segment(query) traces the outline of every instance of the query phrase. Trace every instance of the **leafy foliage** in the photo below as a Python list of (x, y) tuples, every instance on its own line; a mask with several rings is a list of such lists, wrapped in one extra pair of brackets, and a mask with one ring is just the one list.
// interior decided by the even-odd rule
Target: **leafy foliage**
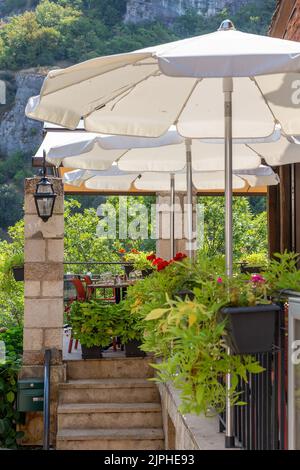
[(19, 412), (17, 412), (15, 407), (16, 403), (17, 381), (18, 372), (21, 365), (22, 343), (22, 328), (13, 328), (0, 334), (0, 341), (4, 341), (6, 349), (6, 360), (4, 363), (0, 363), (0, 447), (9, 448), (13, 449), (17, 447), (16, 439), (23, 437), (23, 433), (16, 431), (16, 425), (21, 422), (21, 417)]
[[(200, 261), (194, 264), (189, 260), (173, 263), (160, 272), (156, 272), (130, 288), (126, 299), (122, 306), (124, 318), (130, 318), (130, 328), (135, 321), (140, 335), (144, 328), (143, 349), (154, 354), (162, 360), (153, 365), (157, 371), (157, 380), (164, 382), (171, 381), (181, 391), (182, 411), (196, 413), (207, 412), (208, 408), (219, 411), (225, 408), (226, 391), (222, 379), (230, 369), (233, 377), (231, 396), (232, 403), (236, 404), (240, 403), (240, 398), (236, 391), (239, 376), (247, 380), (247, 373), (258, 373), (263, 370), (253, 358), (238, 356), (228, 357), (225, 350), (226, 323), (219, 318), (219, 310), (226, 305), (250, 305), (265, 301), (266, 289), (264, 283), (249, 282), (249, 276), (240, 276), (230, 280), (224, 276), (224, 262), (222, 257), (214, 260), (202, 254)], [(195, 300), (179, 300), (177, 293), (183, 289), (193, 289)], [(138, 335), (133, 339), (139, 339)]]
[(169, 301), (169, 308), (153, 310), (147, 318), (153, 323), (154, 318), (156, 331), (161, 332), (159, 336), (164, 342), (164, 350), (170, 349), (168, 355), (160, 362), (154, 366), (158, 374), (158, 380), (164, 382), (172, 381), (174, 385), (181, 393), (181, 412), (186, 413), (193, 413), (197, 414), (210, 412), (218, 413), (225, 409), (226, 402), (226, 391), (224, 385), (224, 377), (230, 370), (232, 375), (232, 387), (230, 391), (230, 397), (232, 404), (242, 404), (239, 393), (235, 392), (240, 377), (247, 381), (247, 372), (257, 373), (264, 370), (252, 357), (227, 356), (224, 340), (226, 329), (225, 323), (219, 321), (213, 310), (198, 301)]
[(274, 258), (271, 260), (265, 273), (263, 274), (269, 285), (270, 290), (274, 292), (279, 291), (292, 290), (300, 293), (300, 272), (298, 268), (300, 257), (300, 255), (296, 253), (290, 253), (286, 251), (283, 254), (277, 253), (274, 254)]
[(8, 230), (8, 234), (11, 238), (11, 242), (4, 241), (0, 241), (0, 309), (1, 313), (0, 318), (0, 326), (4, 326), (8, 327), (17, 325), (21, 326), (23, 321), (24, 299), (24, 284), (21, 282), (15, 282), (11, 269), (17, 258), (19, 259), (18, 264), (23, 258), (24, 234), (24, 222), (20, 221)]
[(70, 320), (74, 337), (79, 340), (82, 345), (88, 347), (96, 346), (105, 347), (109, 345), (113, 336), (116, 323), (117, 308), (116, 304), (101, 303), (96, 301), (91, 301), (87, 302), (73, 302), (71, 306), (70, 315)]
[[(267, 253), (267, 216), (265, 211), (256, 215), (252, 213), (248, 198), (244, 197), (233, 197), (233, 242), (234, 256), (236, 260), (242, 260), (249, 254), (258, 252)], [(199, 203), (203, 205), (204, 211), (204, 251), (210, 256), (216, 256), (217, 254), (224, 253), (225, 241), (225, 235), (224, 231), (225, 221), (224, 208), (225, 204), (224, 197), (210, 196), (212, 197), (203, 196), (198, 198)]]
[[(81, 272), (86, 269), (88, 271), (93, 268), (87, 262), (102, 262), (119, 261), (119, 256), (113, 251), (113, 242), (105, 238), (101, 238), (97, 236), (96, 231), (99, 220), (95, 208), (85, 209), (82, 213), (80, 202), (73, 200), (65, 201), (65, 237), (64, 241), (65, 245), (65, 260), (69, 262), (86, 262), (86, 265), (66, 265), (66, 270), (76, 272)], [(108, 271), (107, 266), (97, 266), (97, 272)], [(109, 270), (114, 270), (118, 272), (119, 268), (114, 268), (110, 266)]]
[[(30, 2), (31, 10), (12, 17), (6, 25), (0, 30), (0, 67), (14, 69), (25, 67), (44, 65), (52, 65), (59, 61), (68, 61), (73, 62), (85, 60), (96, 56), (123, 52), (199, 34), (215, 31), (221, 22), (229, 13), (225, 10), (220, 14), (210, 18), (205, 18), (191, 9), (175, 21), (173, 25), (166, 26), (156, 21), (139, 25), (123, 24), (123, 19), (126, 9), (126, 0), (43, 0)], [(275, 7), (275, 0), (268, 0), (258, 7), (257, 2), (240, 8), (236, 15), (232, 18), (238, 28), (251, 32), (266, 33), (270, 19)], [(2, 8), (2, 12), (8, 13), (13, 10), (24, 9), (25, 0), (7, 0)]]

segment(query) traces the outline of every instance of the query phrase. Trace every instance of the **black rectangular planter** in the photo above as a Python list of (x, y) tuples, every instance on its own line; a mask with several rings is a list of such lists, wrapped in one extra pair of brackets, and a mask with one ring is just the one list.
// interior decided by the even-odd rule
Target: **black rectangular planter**
[(24, 267), (14, 267), (13, 270), (13, 275), (15, 280), (18, 281), (24, 281)]
[(102, 358), (102, 348), (98, 346), (88, 347), (82, 346), (82, 358), (85, 359), (97, 359)]
[(125, 356), (128, 357), (145, 357), (146, 353), (139, 348), (139, 345), (140, 347), (142, 343), (141, 342), (136, 340), (134, 340), (127, 342), (125, 345)]
[(227, 334), (226, 341), (234, 353), (239, 354), (255, 354), (261, 352), (268, 352), (272, 350), (275, 339), (276, 317), (281, 307), (274, 304), (269, 305), (261, 305), (250, 307), (229, 307), (221, 310), (222, 317), (228, 319), (227, 328)]

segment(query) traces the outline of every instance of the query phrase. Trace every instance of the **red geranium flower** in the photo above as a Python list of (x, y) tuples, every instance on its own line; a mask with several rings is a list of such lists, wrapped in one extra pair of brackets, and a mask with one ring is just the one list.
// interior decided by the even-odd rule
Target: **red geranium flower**
[(139, 254), (139, 251), (138, 250), (133, 248), (132, 250), (131, 248), (131, 253), (135, 254)]
[(124, 248), (120, 248), (122, 249), (119, 249), (119, 253), (126, 253), (126, 250)]
[(179, 252), (180, 253), (177, 253), (173, 259), (176, 261), (181, 261), (186, 258), (187, 258), (187, 255), (183, 253)]
[(148, 254), (147, 259), (149, 261), (154, 261), (156, 259), (156, 255), (153, 253), (149, 255)]
[(165, 261), (161, 258), (155, 258), (152, 264), (155, 266), (159, 265), (161, 263)]
[(157, 267), (157, 271), (160, 271), (164, 269), (168, 266), (169, 266), (169, 262), (164, 260), (158, 264)]

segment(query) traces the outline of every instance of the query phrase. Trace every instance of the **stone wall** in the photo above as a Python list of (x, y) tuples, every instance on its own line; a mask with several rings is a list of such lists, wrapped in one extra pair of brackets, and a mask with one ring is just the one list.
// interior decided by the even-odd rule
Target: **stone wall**
[(16, 90), (12, 95), (8, 95), (9, 101), (4, 109), (8, 109), (2, 115), (0, 119), (0, 152), (1, 156), (9, 156), (17, 152), (21, 152), (25, 154), (31, 153), (35, 151), (41, 143), (43, 138), (42, 133), (43, 127), (42, 123), (28, 119), (25, 115), (25, 109), (28, 99), (32, 96), (39, 94), (45, 75), (34, 71), (18, 72), (15, 76), (12, 74), (5, 80), (5, 76), (0, 75), (0, 78), (6, 81), (7, 91), (12, 87)]
[(175, 390), (171, 384), (158, 384), (162, 402), (163, 420), (166, 448), (166, 450), (225, 450), (224, 445), (224, 435), (219, 432), (218, 417), (210, 417), (191, 415), (184, 415), (179, 411), (180, 403), (179, 393)]
[(258, 0), (128, 0), (127, 5), (127, 10), (125, 18), (125, 23), (137, 23), (145, 21), (153, 21), (154, 19), (158, 19), (163, 22), (170, 23), (175, 19), (185, 13), (187, 9), (193, 8), (200, 14), (206, 16), (212, 16), (220, 12), (225, 8), (234, 13), (239, 8), (245, 4), (252, 3)]

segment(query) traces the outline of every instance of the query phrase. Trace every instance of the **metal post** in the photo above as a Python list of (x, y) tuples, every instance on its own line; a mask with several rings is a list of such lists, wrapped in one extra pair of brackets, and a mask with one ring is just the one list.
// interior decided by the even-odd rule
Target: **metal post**
[(173, 172), (170, 176), (170, 259), (171, 259), (176, 255), (175, 250), (175, 176)]
[(43, 439), (43, 450), (49, 450), (50, 442), (50, 377), (51, 355), (51, 350), (47, 349), (45, 352), (44, 376), (44, 399), (43, 422), (44, 435)]
[[(233, 273), (232, 266), (233, 262), (232, 247), (232, 102), (233, 82), (232, 78), (223, 78), (224, 105), (225, 140), (225, 250), (226, 272), (227, 276), (231, 277)], [(231, 406), (229, 393), (231, 388), (231, 376), (229, 372), (226, 377), (227, 398), (226, 401), (226, 433), (225, 444), (226, 448), (230, 448), (234, 447), (234, 432), (233, 407)], [(228, 348), (228, 354), (231, 354), (230, 348)]]
[(188, 254), (190, 258), (193, 256), (192, 242), (193, 240), (193, 193), (192, 170), (192, 154), (191, 147), (192, 143), (191, 139), (185, 139), (186, 149), (186, 165), (187, 187), (187, 234), (188, 250)]
[(224, 104), (225, 137), (225, 248), (226, 272), (228, 276), (232, 276), (233, 251), (232, 242), (232, 102), (233, 82), (232, 78), (223, 78)]

